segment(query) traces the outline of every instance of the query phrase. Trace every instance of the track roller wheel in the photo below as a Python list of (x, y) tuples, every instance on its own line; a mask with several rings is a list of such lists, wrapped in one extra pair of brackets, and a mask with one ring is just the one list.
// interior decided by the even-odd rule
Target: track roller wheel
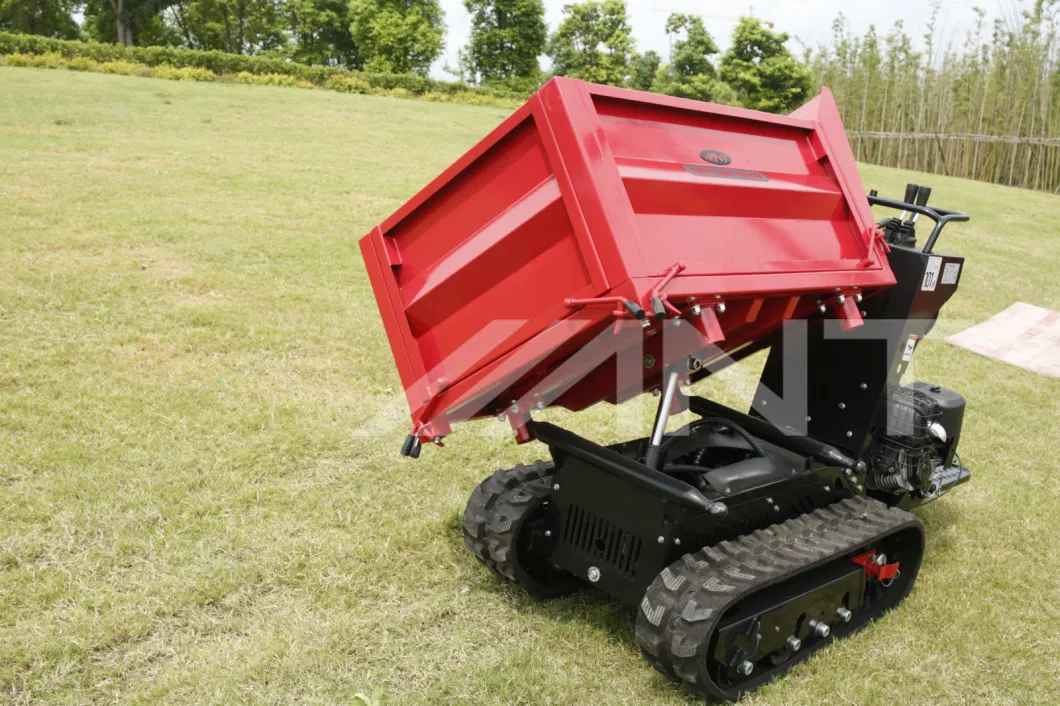
[(580, 586), (575, 577), (553, 565), (548, 559), (553, 540), (548, 524), (548, 500), (551, 492), (554, 464), (538, 461), (531, 465), (521, 465), (496, 472), (480, 484), (471, 495), (463, 516), (464, 542), (479, 561), (499, 576), (521, 587), (538, 598), (545, 599), (567, 594)]

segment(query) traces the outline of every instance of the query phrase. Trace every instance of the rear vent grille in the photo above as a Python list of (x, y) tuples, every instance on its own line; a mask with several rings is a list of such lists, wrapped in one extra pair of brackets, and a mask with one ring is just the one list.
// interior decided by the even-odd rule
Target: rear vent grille
[(568, 511), (563, 539), (569, 545), (614, 571), (630, 577), (635, 576), (642, 545), (641, 538), (577, 506), (571, 506)]

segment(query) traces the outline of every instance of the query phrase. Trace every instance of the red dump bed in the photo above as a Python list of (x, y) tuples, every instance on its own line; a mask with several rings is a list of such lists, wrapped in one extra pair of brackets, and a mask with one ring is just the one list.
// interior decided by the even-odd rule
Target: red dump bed
[[(561, 79), (552, 80), (488, 136), (359, 242), (411, 409), (416, 432), (425, 440), (448, 433), (450, 422), (521, 408), (512, 418), (523, 419), (530, 408), (556, 404), (577, 410), (601, 400), (620, 401), (659, 384), (662, 365), (692, 352), (709, 359), (745, 348), (776, 330), (785, 319), (829, 315), (860, 323), (855, 295), (894, 283), (834, 100), (828, 90), (788, 117)], [(676, 322), (687, 325), (684, 343), (659, 347)], [(622, 352), (635, 351), (636, 366), (622, 365)]]

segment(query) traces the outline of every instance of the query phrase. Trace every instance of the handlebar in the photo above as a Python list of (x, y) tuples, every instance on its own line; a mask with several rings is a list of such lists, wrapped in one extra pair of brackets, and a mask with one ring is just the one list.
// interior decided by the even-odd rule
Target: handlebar
[(870, 204), (909, 212), (926, 216), (936, 223), (925, 244), (922, 251), (928, 254), (932, 253), (935, 244), (942, 230), (946, 224), (953, 222), (966, 222), (970, 220), (970, 216), (960, 212), (902, 201), (879, 196), (871, 193), (867, 197)]

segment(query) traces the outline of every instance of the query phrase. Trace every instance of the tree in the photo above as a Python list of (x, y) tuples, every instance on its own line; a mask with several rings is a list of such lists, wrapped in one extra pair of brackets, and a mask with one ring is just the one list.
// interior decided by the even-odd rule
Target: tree
[(471, 16), (471, 36), (468, 44), (461, 52), (461, 63), (472, 83), (510, 83), (514, 80), (537, 81), (541, 73), (538, 58), (546, 50), (547, 30), (544, 19), (544, 5), (542, 0), (464, 0), (464, 5)]
[(671, 38), (671, 62), (659, 71), (653, 86), (654, 91), (665, 94), (705, 101), (728, 102), (731, 98), (732, 91), (717, 79), (717, 71), (711, 60), (712, 56), (718, 53), (719, 49), (699, 16), (674, 13), (669, 16), (666, 25), (666, 32)]
[(642, 91), (651, 91), (652, 87), (661, 64), (661, 57), (653, 49), (642, 54), (634, 53), (632, 61), (630, 87)]
[(787, 34), (774, 32), (766, 28), (755, 18), (745, 17), (740, 20), (734, 32), (731, 46), (722, 59), (720, 76), (735, 89), (745, 107), (772, 112), (786, 112), (800, 105), (809, 98), (811, 87), (811, 77), (808, 68), (796, 59), (783, 44), (790, 38)]
[(549, 40), (548, 53), (553, 63), (553, 74), (580, 78), (588, 81), (618, 86), (624, 85), (630, 72), (630, 60), (634, 45), (624, 0), (589, 0), (583, 3), (566, 5), (564, 9), (564, 18), (559, 27)]
[(252, 54), (280, 49), (287, 44), (282, 11), (275, 0), (181, 0), (171, 8), (169, 15), (186, 46), (197, 49), (222, 51), (237, 54)]
[(74, 0), (0, 0), (0, 31), (32, 34), (65, 39), (77, 39), (80, 29), (72, 16), (78, 8), (79, 3)]
[(432, 62), (442, 54), (445, 28), (444, 15), (438, 0), (350, 0), (350, 30), (367, 70), (378, 72), (411, 73), (426, 75)]
[(294, 43), (289, 54), (294, 61), (311, 64), (338, 65), (353, 69), (360, 68), (362, 63), (350, 30), (349, 0), (287, 0), (284, 9)]
[(161, 13), (177, 0), (87, 0), (85, 7), (85, 29), (90, 39), (103, 42), (118, 43), (128, 46), (169, 44), (179, 41), (162, 21)]

